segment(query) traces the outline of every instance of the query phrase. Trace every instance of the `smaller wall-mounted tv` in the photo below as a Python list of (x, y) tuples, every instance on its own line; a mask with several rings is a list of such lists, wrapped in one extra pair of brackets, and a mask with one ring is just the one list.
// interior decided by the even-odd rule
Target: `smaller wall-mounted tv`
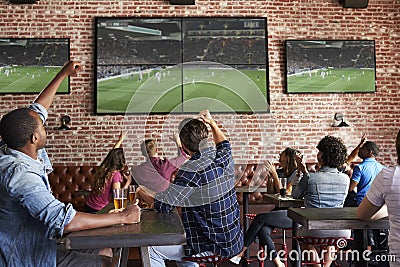
[[(69, 39), (65, 38), (0, 38), (0, 94), (17, 93), (37, 94), (46, 86), (59, 71), (62, 67), (70, 58)], [(58, 93), (69, 93), (69, 79), (64, 79), (57, 92)]]
[(286, 89), (287, 93), (373, 93), (376, 89), (375, 83), (376, 79), (375, 56), (375, 44), (374, 40), (285, 40), (286, 58)]

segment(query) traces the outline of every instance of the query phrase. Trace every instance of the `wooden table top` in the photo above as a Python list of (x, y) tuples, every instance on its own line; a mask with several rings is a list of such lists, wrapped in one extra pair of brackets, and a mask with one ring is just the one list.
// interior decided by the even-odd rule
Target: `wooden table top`
[(276, 208), (282, 208), (299, 207), (303, 207), (304, 205), (304, 200), (302, 199), (295, 199), (292, 197), (291, 196), (281, 197), (280, 194), (265, 194), (263, 197), (263, 198), (266, 203), (275, 205)]
[(177, 212), (165, 213), (159, 213), (155, 211), (142, 211), (141, 218), (141, 222), (137, 224), (123, 225), (117, 225), (87, 230), (79, 231), (68, 234), (65, 238), (66, 249), (102, 248), (135, 247), (158, 245), (177, 245), (186, 244), (185, 231), (180, 218)]
[(267, 192), (267, 187), (255, 186), (235, 186), (235, 191), (240, 193), (244, 192), (244, 193), (261, 192)]
[(389, 229), (389, 221), (387, 217), (376, 221), (364, 221), (357, 219), (356, 215), (357, 207), (346, 207), (342, 208), (288, 208), (288, 216), (294, 221), (302, 225), (308, 229), (312, 230), (317, 229), (350, 229)]

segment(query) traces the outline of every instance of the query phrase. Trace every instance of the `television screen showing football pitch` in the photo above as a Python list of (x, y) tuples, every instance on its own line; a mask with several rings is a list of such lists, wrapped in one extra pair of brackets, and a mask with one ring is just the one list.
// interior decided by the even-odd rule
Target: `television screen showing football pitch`
[(97, 112), (102, 113), (144, 113), (164, 113), (197, 112), (203, 109), (207, 109), (217, 112), (267, 112), (266, 91), (266, 74), (265, 69), (240, 69), (214, 63), (207, 64), (203, 62), (199, 64), (187, 63), (181, 65), (128, 72), (128, 75), (98, 81), (97, 88)]
[(218, 18), (211, 20), (203, 18), (141, 18), (96, 18), (96, 40), (96, 105), (95, 114), (115, 114), (138, 113), (152, 114), (181, 113), (195, 113), (205, 109), (215, 112), (231, 112), (242, 113), (269, 112), (268, 99), (268, 80), (266, 46), (266, 19), (232, 18)]
[[(17, 39), (0, 39), (0, 53), (3, 57), (0, 57), (0, 94), (19, 93), (35, 94), (41, 91), (61, 69), (65, 62), (69, 61), (69, 39), (61, 39), (57, 38), (53, 39), (30, 39), (21, 38)], [(62, 83), (57, 93), (69, 93), (69, 79), (65, 79)]]
[(286, 40), (286, 87), (288, 93), (371, 93), (375, 92), (375, 82), (376, 78), (375, 61), (375, 46), (373, 40)]

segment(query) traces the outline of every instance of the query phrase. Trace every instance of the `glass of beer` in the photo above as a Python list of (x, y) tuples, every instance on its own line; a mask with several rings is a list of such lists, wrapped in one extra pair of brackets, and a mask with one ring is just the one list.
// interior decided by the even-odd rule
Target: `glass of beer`
[(137, 185), (129, 185), (129, 200), (130, 204), (133, 204), (135, 200), (136, 190), (137, 189)]
[(281, 197), (285, 197), (286, 196), (287, 184), (287, 178), (280, 178), (280, 195)]
[(127, 189), (119, 188), (117, 189), (113, 189), (114, 204), (114, 208), (117, 209), (122, 209), (126, 207), (128, 202)]

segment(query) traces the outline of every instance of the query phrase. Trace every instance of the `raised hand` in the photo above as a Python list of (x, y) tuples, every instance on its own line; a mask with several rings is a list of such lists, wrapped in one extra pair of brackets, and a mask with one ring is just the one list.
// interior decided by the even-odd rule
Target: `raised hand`
[(267, 160), (264, 164), (267, 170), (272, 173), (276, 173), (276, 169), (274, 164)]
[(210, 110), (204, 110), (199, 113), (199, 119), (200, 119), (204, 122), (208, 124), (210, 124), (212, 121), (213, 120), (211, 115), (209, 111)]
[(61, 71), (62, 73), (73, 77), (76, 76), (78, 72), (79, 72), (83, 69), (80, 63), (75, 61), (68, 61), (63, 67)]

